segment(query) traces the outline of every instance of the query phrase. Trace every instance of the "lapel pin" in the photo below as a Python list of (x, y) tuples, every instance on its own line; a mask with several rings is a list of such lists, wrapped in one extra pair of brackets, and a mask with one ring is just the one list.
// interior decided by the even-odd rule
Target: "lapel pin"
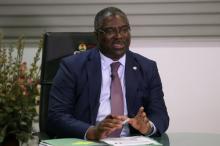
[(137, 70), (137, 67), (135, 66), (133, 66), (133, 70)]

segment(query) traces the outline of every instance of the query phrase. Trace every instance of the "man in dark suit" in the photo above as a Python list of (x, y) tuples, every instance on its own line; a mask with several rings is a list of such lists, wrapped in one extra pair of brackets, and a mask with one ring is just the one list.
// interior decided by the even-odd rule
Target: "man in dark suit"
[[(75, 55), (63, 59), (54, 81), (50, 94), (49, 105), (47, 130), (49, 135), (60, 137), (72, 137), (93, 140), (97, 140), (108, 137), (114, 136), (117, 131), (119, 136), (124, 136), (140, 134), (149, 136), (153, 135), (158, 136), (165, 132), (169, 124), (169, 118), (163, 97), (162, 85), (156, 64), (155, 62), (144, 57), (129, 50), (130, 40), (130, 26), (126, 14), (119, 9), (113, 7), (109, 7), (98, 12), (95, 18), (95, 33), (97, 38), (98, 44), (97, 48)], [(112, 72), (112, 64), (118, 64), (118, 68), (115, 76)], [(113, 82), (117, 77), (117, 88)], [(119, 108), (123, 114), (116, 114)], [(118, 101), (113, 103), (113, 99)], [(123, 121), (127, 121), (126, 125)]]

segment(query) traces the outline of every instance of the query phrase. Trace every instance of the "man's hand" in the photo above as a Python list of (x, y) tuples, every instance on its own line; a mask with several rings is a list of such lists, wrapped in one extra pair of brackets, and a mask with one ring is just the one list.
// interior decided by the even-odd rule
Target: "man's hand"
[(113, 132), (118, 129), (121, 129), (122, 127), (122, 122), (127, 118), (124, 116), (120, 116), (108, 115), (106, 118), (97, 125), (93, 127), (90, 127), (87, 132), (86, 138), (89, 140), (97, 140), (102, 139), (107, 137)]
[(145, 134), (150, 134), (150, 133), (152, 130), (151, 126), (149, 122), (149, 120), (145, 112), (144, 111), (144, 107), (140, 107), (140, 108), (137, 114), (134, 118), (130, 118), (130, 120), (128, 122), (133, 128), (137, 129), (140, 133)]

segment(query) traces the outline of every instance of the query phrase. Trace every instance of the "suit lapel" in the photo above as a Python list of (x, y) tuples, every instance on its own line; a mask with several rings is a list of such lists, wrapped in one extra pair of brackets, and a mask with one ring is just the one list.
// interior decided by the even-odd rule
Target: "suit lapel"
[(138, 65), (136, 60), (130, 51), (128, 51), (126, 55), (125, 73), (125, 77), (126, 95), (127, 106), (128, 112), (128, 116), (131, 117), (135, 116), (136, 115), (136, 111), (134, 107), (135, 99), (137, 95), (138, 87), (138, 79), (139, 75), (138, 73), (140, 72), (139, 65)]
[(89, 86), (89, 90), (88, 92), (90, 105), (91, 117), (92, 124), (95, 124), (98, 110), (99, 106), (99, 101), (101, 89), (101, 76), (102, 78), (101, 71), (101, 64), (100, 57), (99, 53), (97, 49), (93, 49), (95, 50), (92, 50), (91, 54), (88, 59), (87, 68), (88, 80)]

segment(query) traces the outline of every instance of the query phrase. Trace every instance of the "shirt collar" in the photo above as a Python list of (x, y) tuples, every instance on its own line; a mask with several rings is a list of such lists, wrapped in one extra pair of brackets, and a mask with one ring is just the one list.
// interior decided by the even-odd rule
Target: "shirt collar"
[(122, 66), (125, 66), (126, 54), (123, 55), (119, 60), (115, 61), (114, 61), (110, 58), (107, 57), (99, 51), (100, 53), (101, 60), (102, 68), (105, 69), (108, 67), (110, 67), (110, 64), (114, 62), (120, 62)]

